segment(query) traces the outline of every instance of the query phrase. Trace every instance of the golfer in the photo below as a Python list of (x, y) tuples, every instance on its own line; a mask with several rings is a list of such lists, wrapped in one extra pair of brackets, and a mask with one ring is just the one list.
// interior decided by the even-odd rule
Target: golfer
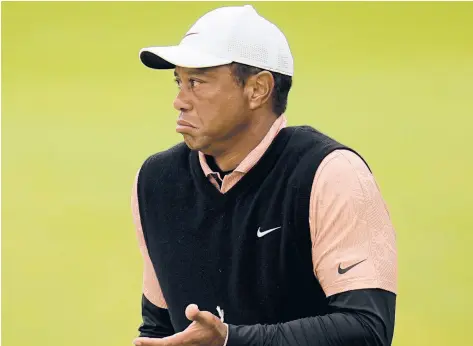
[[(176, 131), (182, 135), (183, 141), (167, 150), (150, 155), (139, 168), (132, 190), (132, 208), (144, 266), (142, 305), (142, 320), (134, 345), (153, 346), (241, 346), (245, 345), (298, 346), (321, 346), (390, 345), (393, 339), (397, 288), (397, 255), (395, 233), (389, 214), (371, 170), (358, 152), (310, 126), (287, 126), (285, 114), (294, 71), (293, 57), (285, 36), (278, 27), (261, 16), (250, 6), (230, 6), (216, 9), (204, 15), (184, 34), (181, 42), (176, 46), (143, 48), (140, 52), (141, 63), (153, 70), (173, 69), (178, 91), (173, 104), (178, 113)], [(312, 100), (306, 100), (302, 108), (306, 115), (318, 119), (311, 106)]]

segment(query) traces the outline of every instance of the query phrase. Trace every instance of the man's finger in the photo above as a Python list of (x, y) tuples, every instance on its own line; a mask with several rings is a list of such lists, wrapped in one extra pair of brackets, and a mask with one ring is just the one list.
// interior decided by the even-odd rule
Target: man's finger
[(185, 314), (187, 318), (191, 321), (200, 321), (198, 320), (200, 316), (199, 315), (200, 311), (197, 305), (195, 304), (192, 304), (188, 305), (185, 311)]
[(177, 333), (173, 335), (168, 337), (162, 338), (156, 338), (140, 337), (136, 338), (133, 342), (134, 345), (139, 346), (179, 346), (184, 344), (184, 341), (182, 339), (182, 333)]
[(134, 340), (133, 343), (136, 346), (154, 346), (163, 345), (157, 342), (158, 339), (143, 337), (139, 337)]
[(218, 320), (216, 316), (211, 313), (207, 311), (200, 311), (197, 305), (195, 304), (192, 304), (188, 305), (185, 311), (186, 316), (190, 321), (194, 321), (205, 325), (214, 325), (217, 321)]

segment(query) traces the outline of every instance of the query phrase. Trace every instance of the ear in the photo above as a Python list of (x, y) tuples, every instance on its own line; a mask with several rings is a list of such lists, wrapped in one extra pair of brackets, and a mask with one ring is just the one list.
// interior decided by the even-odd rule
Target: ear
[(274, 79), (272, 75), (269, 71), (263, 71), (259, 73), (248, 78), (246, 85), (249, 101), (249, 108), (252, 110), (256, 109), (270, 102), (270, 98), (274, 87)]

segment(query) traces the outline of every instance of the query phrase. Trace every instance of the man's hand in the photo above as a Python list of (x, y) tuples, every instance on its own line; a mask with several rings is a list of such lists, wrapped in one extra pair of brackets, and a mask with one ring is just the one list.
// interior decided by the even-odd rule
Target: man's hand
[(186, 309), (185, 313), (187, 318), (191, 321), (193, 321), (184, 331), (165, 338), (153, 338), (139, 337), (132, 342), (137, 346), (219, 346), (223, 346), (225, 342), (227, 334), (227, 327), (223, 322), (210, 312), (204, 311), (200, 311), (197, 305), (191, 303)]

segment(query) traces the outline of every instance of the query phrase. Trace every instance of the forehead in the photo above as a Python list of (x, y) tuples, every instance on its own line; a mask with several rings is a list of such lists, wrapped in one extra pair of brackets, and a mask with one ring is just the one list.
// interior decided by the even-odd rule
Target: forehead
[(216, 67), (200, 68), (189, 68), (177, 66), (174, 71), (174, 75), (177, 77), (178, 76), (190, 75), (203, 76), (217, 78), (225, 76), (230, 76), (231, 72), (230, 66), (227, 65), (223, 66)]

